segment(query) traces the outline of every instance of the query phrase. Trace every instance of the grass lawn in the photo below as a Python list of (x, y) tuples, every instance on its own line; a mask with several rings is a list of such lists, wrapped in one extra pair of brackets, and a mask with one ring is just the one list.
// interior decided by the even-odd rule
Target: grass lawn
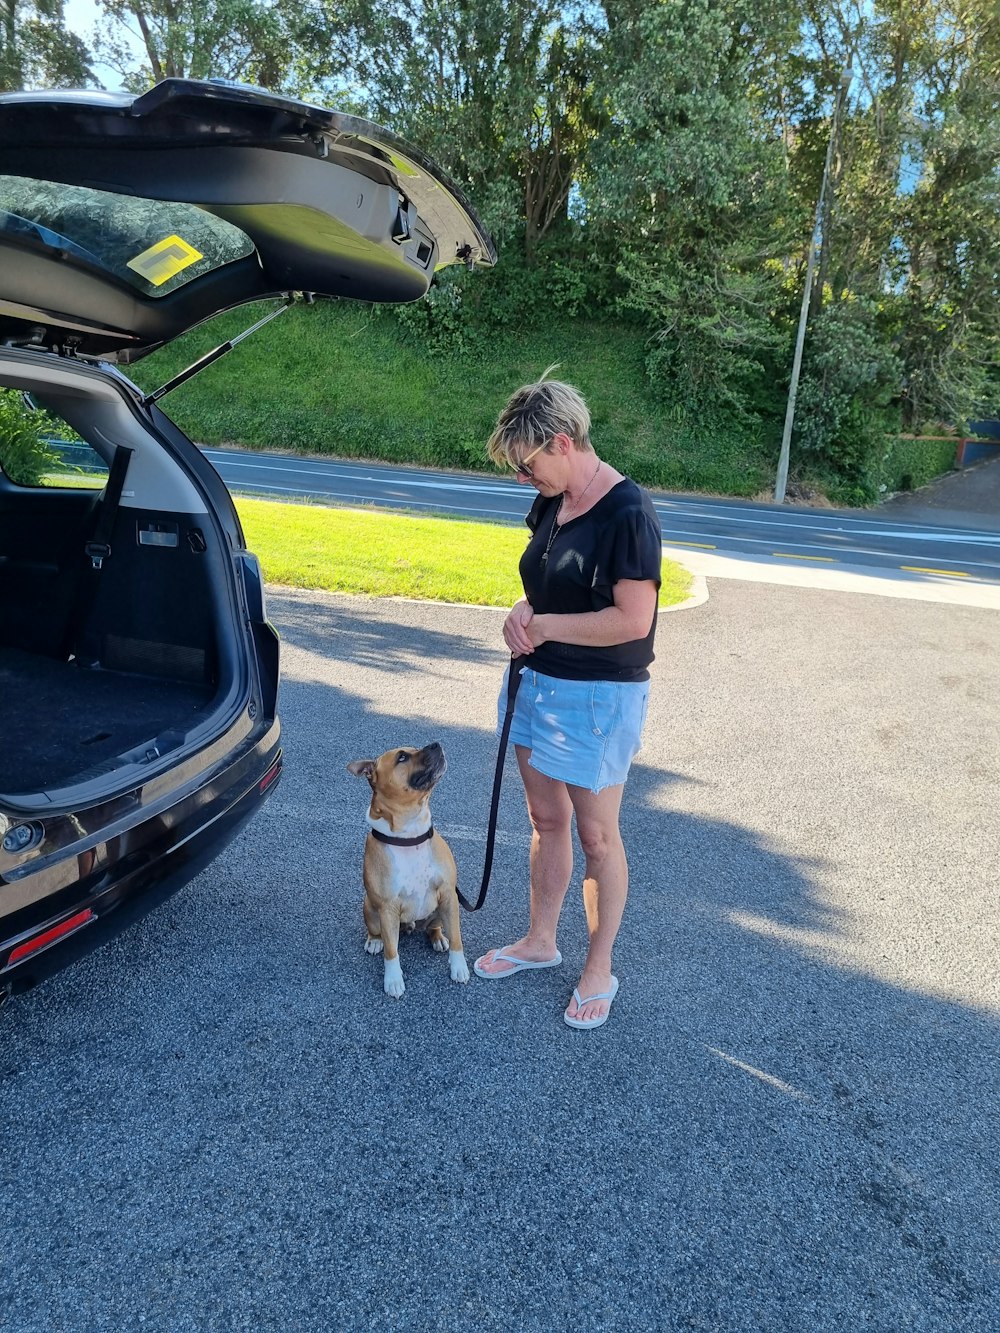
[[(403, 597), (490, 606), (510, 606), (523, 594), (516, 569), (528, 537), (526, 528), (385, 512), (266, 501), (236, 496), (236, 503), (249, 548), (258, 556), (267, 582), (343, 593)], [(692, 579), (683, 568), (664, 560), (660, 606), (671, 606), (686, 600)]]

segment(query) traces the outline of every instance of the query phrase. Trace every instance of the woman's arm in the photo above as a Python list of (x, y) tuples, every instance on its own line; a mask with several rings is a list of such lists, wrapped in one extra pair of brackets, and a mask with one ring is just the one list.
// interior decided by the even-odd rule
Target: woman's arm
[(530, 624), (533, 614), (532, 607), (526, 598), (522, 598), (512, 608), (505, 620), (502, 632), (505, 641), (513, 656), (521, 656), (533, 652), (534, 645), (529, 637), (526, 626)]
[(613, 586), (614, 605), (599, 611), (573, 614), (541, 614), (532, 616), (522, 628), (535, 648), (548, 641), (587, 647), (605, 647), (644, 639), (650, 630), (657, 607), (657, 586), (653, 580), (621, 580)]

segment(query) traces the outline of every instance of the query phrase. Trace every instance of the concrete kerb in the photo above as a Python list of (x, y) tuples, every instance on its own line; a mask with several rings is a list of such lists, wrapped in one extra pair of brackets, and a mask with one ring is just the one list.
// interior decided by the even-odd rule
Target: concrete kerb
[(694, 574), (710, 579), (714, 578), (862, 594), (996, 610), (1000, 610), (1000, 585), (899, 571), (874, 571), (864, 566), (815, 567), (773, 563), (714, 552), (672, 550), (672, 557)]

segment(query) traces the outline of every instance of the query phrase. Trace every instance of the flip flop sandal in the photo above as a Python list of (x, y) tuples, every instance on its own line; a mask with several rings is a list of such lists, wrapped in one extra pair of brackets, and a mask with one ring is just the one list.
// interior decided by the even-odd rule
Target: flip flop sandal
[(491, 962), (505, 962), (513, 965), (500, 972), (490, 972), (482, 969), (480, 965), (486, 960), (487, 955), (482, 956), (474, 962), (473, 969), (478, 976), (487, 979), (499, 979), (508, 977), (525, 970), (535, 970), (555, 967), (562, 963), (561, 953), (557, 951), (553, 959), (546, 961), (532, 961), (520, 959), (505, 952), (501, 948), (493, 951)]
[(582, 1000), (577, 989), (573, 990), (573, 997), (576, 1002), (578, 1012), (585, 1005), (595, 1002), (608, 1001), (608, 1009), (604, 1014), (588, 1020), (583, 1020), (569, 1016), (568, 1012), (564, 1013), (564, 1020), (566, 1024), (574, 1028), (588, 1030), (602, 1026), (607, 1020), (610, 1015), (611, 1007), (618, 992), (619, 984), (618, 978), (612, 975), (611, 986), (608, 992), (592, 995)]

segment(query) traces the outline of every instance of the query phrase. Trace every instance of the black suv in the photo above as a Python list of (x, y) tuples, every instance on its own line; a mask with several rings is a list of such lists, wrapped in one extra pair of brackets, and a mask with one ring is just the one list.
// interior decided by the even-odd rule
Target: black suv
[[(275, 297), (274, 314), (298, 298), (341, 297), (393, 303), (421, 297), (436, 270), (450, 263), (492, 264), (493, 244), (458, 190), (422, 155), (371, 123), (227, 83), (168, 80), (140, 96), (84, 92), (22, 93), (0, 99), (0, 1001), (90, 948), (188, 880), (221, 850), (273, 789), (283, 766), (277, 714), (278, 641), (266, 617), (260, 569), (245, 543), (229, 493), (212, 466), (157, 406), (164, 392), (196, 369), (145, 395), (118, 369), (225, 308)], [(21, 410), (48, 424), (59, 443), (25, 452)]]

